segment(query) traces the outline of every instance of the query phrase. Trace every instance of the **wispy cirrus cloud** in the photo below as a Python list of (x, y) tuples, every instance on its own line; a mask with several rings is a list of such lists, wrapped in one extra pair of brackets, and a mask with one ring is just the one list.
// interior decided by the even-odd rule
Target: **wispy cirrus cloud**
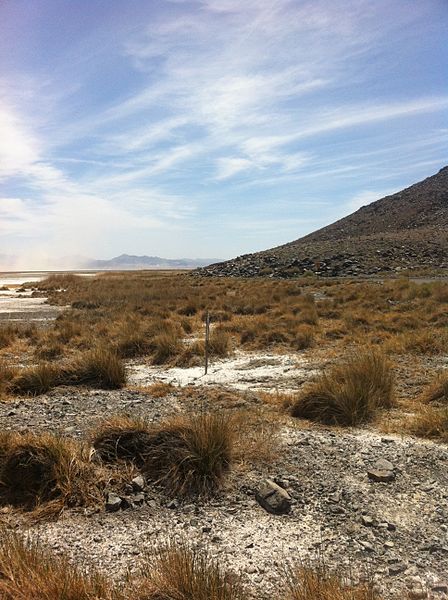
[[(24, 21), (17, 12), (17, 59), (8, 62), (0, 83), (0, 182), (5, 185), (2, 227), (11, 244), (18, 231), (26, 232), (31, 244), (41, 243), (60, 249), (76, 246), (75, 232), (82, 231), (85, 244), (100, 254), (124, 251), (191, 254), (178, 245), (187, 241), (197, 256), (225, 254), (225, 250), (202, 248), (200, 231), (214, 223), (236, 232), (223, 217), (223, 207), (232, 206), (232, 214), (243, 223), (252, 222), (240, 207), (262, 214), (272, 223), (273, 203), (289, 213), (277, 222), (278, 237), (271, 239), (273, 229), (252, 218), (253, 230), (267, 246), (287, 241), (291, 231), (286, 222), (298, 225), (297, 237), (325, 215), (313, 208), (323, 201), (335, 204), (334, 215), (363, 194), (408, 183), (443, 158), (447, 143), (440, 117), (448, 107), (448, 95), (437, 79), (435, 65), (442, 51), (436, 32), (442, 31), (443, 10), (434, 21), (437, 0), (419, 3), (360, 0), (275, 0), (167, 0), (156, 4), (138, 0), (127, 6), (115, 0), (85, 16), (73, 5), (59, 23), (52, 17), (53, 0), (48, 0), (49, 11), (35, 14), (28, 31), (20, 30)], [(428, 59), (418, 61), (415, 53), (424, 48)], [(57, 46), (59, 27), (67, 33)], [(39, 38), (39, 25), (45, 35)]]

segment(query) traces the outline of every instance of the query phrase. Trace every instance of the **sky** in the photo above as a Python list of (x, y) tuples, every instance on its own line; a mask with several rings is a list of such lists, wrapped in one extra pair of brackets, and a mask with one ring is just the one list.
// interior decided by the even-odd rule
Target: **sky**
[(124, 253), (177, 257), (228, 258), (290, 242), (365, 205), (433, 174), (448, 163), (448, 85), (448, 0), (101, 0), (0, 0), (0, 268), (49, 268), (65, 262), (74, 267), (78, 257), (108, 258)]

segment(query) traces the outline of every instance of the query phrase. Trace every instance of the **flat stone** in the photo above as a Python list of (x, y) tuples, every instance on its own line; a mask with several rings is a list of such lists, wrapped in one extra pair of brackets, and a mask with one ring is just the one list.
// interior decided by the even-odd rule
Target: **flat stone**
[(376, 470), (389, 471), (394, 471), (394, 466), (389, 460), (382, 458), (378, 459), (375, 464), (375, 468)]
[(368, 478), (375, 482), (382, 482), (387, 483), (393, 481), (395, 478), (394, 472), (389, 470), (381, 470), (373, 469), (367, 471)]
[(362, 524), (367, 527), (372, 527), (374, 523), (374, 521), (372, 517), (365, 515), (364, 514), (361, 518)]
[(292, 499), (288, 492), (283, 488), (270, 479), (266, 479), (261, 485), (258, 491), (256, 492), (255, 497), (258, 503), (269, 513), (279, 515), (288, 513), (291, 508), (291, 503)]
[(408, 596), (409, 600), (423, 600), (427, 598), (428, 596), (427, 591), (426, 591), (421, 587), (417, 587), (408, 591)]

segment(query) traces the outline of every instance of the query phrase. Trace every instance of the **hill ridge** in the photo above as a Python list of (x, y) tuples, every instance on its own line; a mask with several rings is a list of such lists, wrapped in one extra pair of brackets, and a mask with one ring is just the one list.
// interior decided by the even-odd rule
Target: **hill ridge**
[(312, 273), (324, 276), (342, 276), (365, 275), (412, 270), (448, 270), (448, 166), (444, 166), (435, 174), (396, 193), (383, 197), (332, 223), (299, 239), (271, 249), (241, 256), (226, 262), (214, 264), (198, 270), (201, 275), (236, 276), (268, 276), (286, 278)]

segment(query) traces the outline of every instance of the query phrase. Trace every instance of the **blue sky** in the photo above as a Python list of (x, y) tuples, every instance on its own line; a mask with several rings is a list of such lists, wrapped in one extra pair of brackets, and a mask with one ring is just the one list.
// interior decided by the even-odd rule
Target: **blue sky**
[(43, 268), (55, 265), (57, 257), (77, 255), (107, 258), (124, 252), (172, 257), (229, 257), (289, 242), (368, 203), (430, 175), (447, 164), (448, 128), (447, 45), (448, 7), (446, 0), (63, 0), (2, 0), (0, 7), (0, 253), (20, 257), (15, 266)]

